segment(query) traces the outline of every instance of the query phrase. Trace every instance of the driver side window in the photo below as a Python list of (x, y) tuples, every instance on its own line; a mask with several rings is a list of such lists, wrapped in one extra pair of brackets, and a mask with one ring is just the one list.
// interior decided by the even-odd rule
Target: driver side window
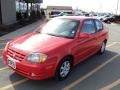
[(85, 20), (83, 23), (82, 29), (81, 32), (85, 32), (89, 34), (91, 34), (95, 33), (95, 29), (96, 31), (95, 26), (93, 20)]

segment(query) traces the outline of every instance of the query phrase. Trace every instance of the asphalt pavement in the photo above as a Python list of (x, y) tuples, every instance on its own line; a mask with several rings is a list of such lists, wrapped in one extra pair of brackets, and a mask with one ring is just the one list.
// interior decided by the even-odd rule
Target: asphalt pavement
[[(63, 81), (55, 81), (54, 78), (52, 78), (45, 80), (41, 80), (37, 81), (33, 80), (30, 80), (24, 77), (17, 74), (13, 71), (3, 64), (3, 60), (1, 56), (0, 59), (0, 90), (120, 90), (120, 25), (118, 24), (111, 24), (107, 25), (110, 30), (109, 33), (110, 38), (109, 38), (106, 51), (103, 55), (95, 55), (89, 58), (83, 62), (74, 67), (73, 71), (72, 72), (68, 78)], [(10, 38), (6, 38), (4, 35), (5, 38), (1, 40), (0, 41), (0, 51), (4, 47), (7, 41), (12, 38), (9, 34)], [(26, 27), (28, 28), (26, 29), (31, 29), (29, 32), (33, 30), (38, 26), (35, 23), (33, 26), (29, 26), (33, 28)], [(14, 35), (14, 37), (17, 37), (17, 35)], [(22, 34), (24, 34), (23, 32)], [(12, 33), (11, 35), (13, 35)]]

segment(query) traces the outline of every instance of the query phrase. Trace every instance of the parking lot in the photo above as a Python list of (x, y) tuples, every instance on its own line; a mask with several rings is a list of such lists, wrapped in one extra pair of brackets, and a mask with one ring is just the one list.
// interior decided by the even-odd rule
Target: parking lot
[[(109, 33), (110, 38), (107, 44), (107, 49), (104, 55), (95, 55), (91, 57), (85, 61), (74, 67), (73, 71), (72, 72), (68, 78), (63, 81), (56, 81), (52, 78), (46, 80), (38, 81), (30, 80), (17, 74), (13, 71), (3, 64), (3, 60), (1, 56), (0, 59), (0, 90), (120, 90), (120, 25), (115, 24), (111, 24), (107, 25), (110, 30)], [(0, 52), (1, 52), (3, 48), (8, 40), (0, 40)]]

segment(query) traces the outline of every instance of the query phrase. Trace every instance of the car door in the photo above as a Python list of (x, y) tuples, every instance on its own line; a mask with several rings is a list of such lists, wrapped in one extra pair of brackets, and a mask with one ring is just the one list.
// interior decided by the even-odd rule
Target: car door
[(76, 47), (76, 55), (75, 56), (76, 60), (75, 64), (76, 64), (84, 60), (88, 57), (94, 53), (95, 53), (96, 49), (96, 43), (97, 41), (95, 36), (96, 28), (94, 23), (92, 19), (87, 20), (83, 21), (82, 28), (81, 26), (80, 34), (83, 33), (88, 33), (89, 35), (89, 37), (87, 38), (80, 38), (75, 42), (77, 42)]
[(107, 31), (104, 30), (104, 27), (102, 22), (96, 19), (94, 20), (96, 27), (96, 36), (95, 36), (97, 40), (96, 45), (98, 46), (98, 50), (100, 48), (103, 41), (105, 40)]

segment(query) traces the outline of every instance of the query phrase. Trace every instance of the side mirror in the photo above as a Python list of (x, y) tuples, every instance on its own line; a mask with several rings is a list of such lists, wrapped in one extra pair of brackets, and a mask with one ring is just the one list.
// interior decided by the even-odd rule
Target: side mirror
[(79, 38), (89, 38), (90, 34), (85, 32), (81, 33), (80, 32)]

